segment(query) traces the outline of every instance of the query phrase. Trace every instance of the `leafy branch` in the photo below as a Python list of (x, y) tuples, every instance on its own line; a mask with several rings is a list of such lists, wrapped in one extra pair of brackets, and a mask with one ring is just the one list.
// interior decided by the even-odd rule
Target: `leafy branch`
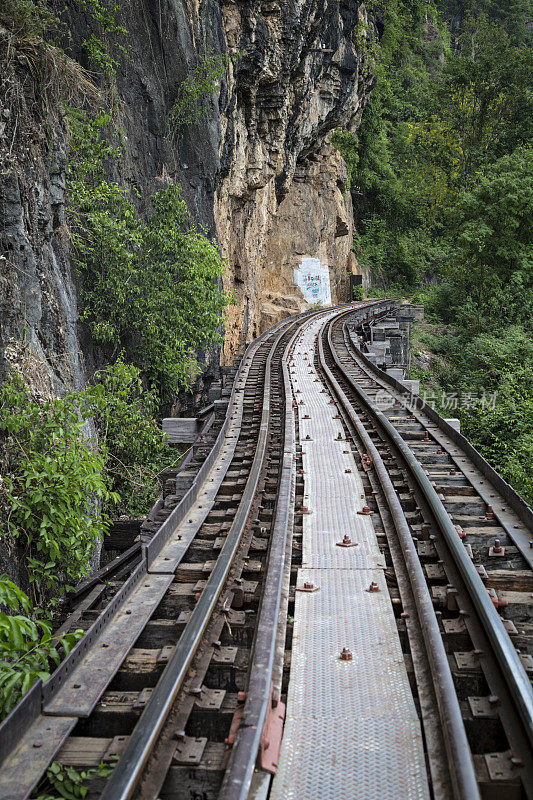
[(11, 613), (0, 611), (0, 718), (6, 716), (39, 678), (45, 681), (50, 677), (52, 664), (56, 668), (83, 634), (83, 630), (61, 635), (52, 635), (50, 621), (40, 617), (27, 595), (6, 575), (1, 575), (0, 580), (0, 606), (9, 609)]

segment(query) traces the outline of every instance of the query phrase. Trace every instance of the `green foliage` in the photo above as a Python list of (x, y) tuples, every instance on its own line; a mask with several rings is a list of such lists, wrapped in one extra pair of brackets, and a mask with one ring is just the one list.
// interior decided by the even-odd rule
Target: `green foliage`
[(418, 303), (424, 305), (424, 318), (430, 322), (451, 324), (455, 321), (459, 307), (464, 300), (462, 292), (453, 283), (445, 281), (436, 286), (423, 288), (410, 295), (410, 300), (414, 303)]
[[(149, 509), (159, 488), (158, 476), (163, 469), (178, 462), (182, 454), (173, 450), (171, 454), (157, 422), (157, 398), (154, 392), (145, 390), (138, 369), (119, 358), (115, 364), (99, 371), (85, 390), (52, 400), (44, 400), (33, 393), (28, 383), (17, 373), (13, 374), (0, 391), (0, 433), (3, 437), (2, 473), (0, 477), (0, 502), (2, 509), (1, 535), (19, 542), (25, 549), (34, 596), (42, 602), (53, 602), (51, 595), (62, 594), (73, 582), (86, 575), (93, 547), (107, 532), (109, 514), (143, 514)], [(93, 418), (98, 434), (98, 443), (87, 438), (86, 420)]]
[(51, 29), (55, 28), (58, 21), (56, 16), (42, 3), (36, 3), (31, 0), (3, 0), (0, 10), (0, 19), (17, 37), (35, 37), (42, 38)]
[(189, 386), (199, 369), (194, 353), (210, 344), (220, 323), (221, 314), (228, 301), (221, 290), (220, 280), (225, 268), (216, 245), (193, 220), (177, 185), (171, 184), (151, 197), (151, 212), (145, 220), (139, 216), (127, 192), (116, 184), (105, 179), (103, 170), (106, 160), (115, 158), (121, 147), (107, 136), (108, 116), (100, 113), (93, 119), (79, 111), (70, 115), (72, 142), (69, 182), (70, 212), (75, 261), (83, 279), (82, 294), (83, 305), (82, 316), (89, 324), (95, 341), (101, 345), (109, 362), (124, 348), (128, 358), (146, 374), (150, 384), (156, 387), (160, 397), (168, 398), (180, 386)]
[[(123, 143), (121, 134), (113, 127), (111, 115), (100, 107), (92, 115), (84, 110), (69, 106), (66, 110), (66, 117), (69, 128), (69, 170), (70, 210), (75, 224), (78, 220), (80, 209), (85, 205), (94, 202), (93, 193), (100, 191), (104, 203), (108, 186), (104, 181), (105, 169), (113, 166), (120, 158), (123, 153)], [(83, 231), (74, 224), (71, 234), (76, 245), (77, 237)]]
[(82, 630), (59, 636), (52, 636), (50, 623), (45, 619), (39, 617), (26, 594), (10, 580), (8, 576), (4, 575), (0, 577), (0, 607), (8, 609), (10, 613), (4, 611), (0, 611), (0, 719), (6, 716), (39, 678), (46, 680), (50, 675), (51, 665), (58, 666), (63, 657), (68, 654), (76, 642), (83, 634)]
[(47, 770), (45, 779), (41, 783), (37, 800), (81, 800), (86, 797), (91, 781), (96, 778), (108, 778), (113, 771), (116, 761), (108, 763), (103, 762), (96, 767), (79, 771), (70, 765), (63, 765), (54, 761)]
[(207, 105), (206, 100), (218, 89), (229, 64), (229, 58), (227, 54), (213, 52), (209, 50), (200, 59), (197, 65), (186, 76), (180, 85), (169, 118), (171, 126), (176, 132), (181, 126), (199, 122), (207, 112)]
[(15, 372), (0, 389), (0, 430), (6, 438), (5, 445), (6, 458), (1, 483), (2, 514), (1, 533), (16, 540), (26, 548), (30, 579), (42, 597), (52, 589), (57, 590), (67, 580), (77, 580), (85, 574), (92, 550), (107, 528), (107, 519), (98, 509), (100, 502), (115, 499), (107, 488), (104, 477), (104, 456), (86, 436), (82, 415), (76, 404), (77, 396), (70, 395), (63, 399), (44, 400), (36, 399), (24, 378)]
[(359, 164), (352, 183), (357, 190), (356, 221), (362, 252), (360, 258), (370, 265), (375, 276), (381, 278), (381, 282), (400, 281), (406, 286), (414, 285), (419, 275), (430, 272), (440, 254), (431, 252), (426, 231), (428, 223), (435, 214), (435, 205), (446, 196), (446, 186), (441, 170), (429, 170), (425, 160), (420, 156), (414, 136), (415, 126), (424, 122), (432, 109), (432, 67), (443, 53), (444, 45), (438, 38), (425, 34), (427, 10), (435, 12), (424, 4), (407, 0), (395, 0), (384, 9), (384, 31), (381, 41), (381, 59), (376, 68), (377, 85), (373, 90), (359, 133)]
[[(463, 192), (473, 191), (483, 174), (492, 169), (498, 158), (522, 150), (531, 139), (531, 49), (516, 39), (515, 30), (503, 28), (494, 4), (490, 10), (491, 18), (470, 15), (467, 2), (459, 33), (449, 49), (447, 32), (434, 7), (426, 18), (426, 6), (409, 0), (396, 0), (385, 9), (385, 28), (381, 43), (381, 60), (377, 68), (377, 81), (359, 133), (359, 163), (353, 181), (358, 190), (357, 225), (363, 258), (383, 284), (395, 280), (410, 288), (434, 274), (446, 274), (454, 262), (457, 234), (455, 222)], [(437, 7), (446, 13), (446, 3), (439, 0)]]
[(530, 48), (512, 41), (506, 30), (499, 24), (482, 15), (466, 19), (457, 41), (453, 57), (449, 57), (442, 75), (443, 80), (435, 86), (436, 101), (440, 109), (443, 123), (456, 140), (461, 153), (459, 177), (463, 187), (467, 188), (475, 182), (477, 171), (518, 147), (526, 145), (531, 138), (533, 109), (530, 87), (533, 58)]
[[(33, 395), (28, 384), (20, 375), (14, 374), (0, 390), (0, 430), (4, 435), (0, 498), (3, 520), (0, 531), (3, 536), (13, 538), (24, 546), (35, 596), (48, 603), (51, 594), (61, 594), (73, 582), (85, 576), (93, 547), (107, 532), (109, 514), (143, 514), (149, 509), (159, 488), (158, 476), (163, 469), (179, 462), (182, 453), (168, 450), (157, 420), (157, 396), (144, 388), (137, 368), (119, 358), (115, 364), (99, 371), (85, 391), (69, 393), (64, 399), (44, 400)], [(84, 424), (91, 417), (98, 432), (98, 444), (88, 439)]]
[(429, 372), (418, 371), (423, 384), (440, 392), (482, 395), (484, 390), (498, 395), (494, 404), (473, 404), (453, 410), (440, 406), (445, 416), (458, 415), (468, 438), (528, 500), (533, 497), (530, 457), (533, 435), (530, 371), (533, 354), (529, 345), (533, 310), (533, 288), (530, 223), (532, 217), (531, 96), (532, 52), (527, 28), (528, 4), (523, 0), (504, 4), (491, 0), (436, 0), (434, 7), (411, 0), (395, 0), (384, 7), (384, 31), (380, 44), (380, 60), (375, 69), (377, 80), (358, 135), (358, 161), (351, 183), (357, 194), (355, 209), (359, 260), (371, 267), (375, 282), (392, 292), (419, 290), (412, 299), (425, 304), (427, 318), (440, 327), (426, 344), (438, 356)]
[(77, 0), (80, 5), (89, 12), (98, 29), (98, 36), (94, 32), (83, 42), (91, 67), (104, 75), (114, 84), (116, 75), (117, 60), (111, 55), (112, 45), (121, 53), (127, 53), (127, 48), (122, 42), (128, 34), (127, 30), (116, 22), (116, 18), (120, 10), (119, 3), (104, 4), (101, 0)]
[(115, 502), (108, 510), (115, 514), (120, 513), (139, 514), (146, 513), (153, 502), (158, 486), (158, 474), (163, 468), (168, 467), (171, 459), (165, 437), (156, 421), (157, 411), (157, 399), (154, 393), (143, 388), (138, 369), (118, 359), (116, 363), (100, 371), (95, 377), (95, 384), (88, 388), (85, 394), (88, 407), (93, 415), (100, 442), (106, 444), (106, 466), (108, 482), (111, 489), (120, 496), (120, 503)]
[(333, 145), (338, 149), (346, 163), (348, 171), (348, 180), (347, 189), (351, 187), (352, 178), (355, 173), (359, 158), (357, 147), (357, 139), (356, 135), (342, 128), (337, 128), (333, 134), (331, 140)]
[(511, 155), (503, 157), (492, 165), (490, 172), (480, 177), (473, 191), (461, 193), (456, 206), (455, 218), (458, 234), (458, 257), (451, 270), (455, 283), (476, 301), (478, 320), (495, 313), (501, 322), (530, 321), (533, 304), (533, 260), (531, 254), (532, 237), (530, 223), (533, 218), (533, 152), (516, 150)]
[(402, 293), (398, 290), (397, 292), (394, 286), (384, 289), (375, 286), (371, 286), (366, 292), (367, 298), (371, 298), (384, 299), (393, 298)]
[(531, 394), (526, 394), (515, 386), (516, 373), (510, 370), (499, 387), (497, 401), (494, 408), (462, 410), (461, 415), (464, 434), (475, 443), (476, 447), (529, 504), (533, 504), (533, 467), (531, 456), (533, 449), (533, 403)]
[[(528, 331), (521, 325), (504, 325), (494, 322), (491, 329), (476, 333), (474, 317), (469, 319), (465, 313), (462, 324), (454, 327), (435, 327), (433, 333), (420, 334), (416, 325), (414, 331), (414, 345), (418, 342), (437, 355), (438, 359), (429, 370), (411, 369), (412, 377), (421, 379), (421, 393), (428, 389), (436, 393), (435, 407), (445, 416), (457, 416), (461, 421), (461, 431), (496, 469), (529, 503), (533, 502), (533, 469), (530, 456), (533, 443), (533, 341)], [(461, 293), (450, 287), (444, 291), (440, 287), (414, 299), (424, 301), (430, 317), (441, 322), (443, 315), (442, 308), (451, 309), (452, 323), (459, 314)], [(443, 403), (442, 393), (463, 397), (473, 396), (478, 402), (460, 404), (452, 410)], [(484, 394), (494, 402), (479, 403)]]

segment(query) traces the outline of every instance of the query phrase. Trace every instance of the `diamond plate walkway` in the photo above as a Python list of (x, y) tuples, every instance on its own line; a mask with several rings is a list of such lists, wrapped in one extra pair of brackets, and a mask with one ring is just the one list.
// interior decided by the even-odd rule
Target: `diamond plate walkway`
[[(270, 794), (272, 800), (429, 800), (421, 730), (409, 684), (392, 607), (385, 582), (384, 564), (370, 517), (356, 514), (364, 505), (364, 488), (348, 443), (336, 437), (344, 432), (336, 409), (313, 367), (315, 338), (325, 318), (310, 323), (299, 336), (294, 349), (291, 377), (296, 399), (299, 404), (299, 427), (305, 483), (304, 505), (312, 512), (303, 516), (303, 560), (296, 585), (309, 581), (321, 588), (315, 593), (296, 592), (293, 644), (286, 720), (278, 771)], [(347, 548), (335, 546), (346, 534), (359, 545)], [(351, 662), (338, 659), (344, 646), (353, 653)], [(377, 592), (366, 591), (373, 580), (381, 589)]]

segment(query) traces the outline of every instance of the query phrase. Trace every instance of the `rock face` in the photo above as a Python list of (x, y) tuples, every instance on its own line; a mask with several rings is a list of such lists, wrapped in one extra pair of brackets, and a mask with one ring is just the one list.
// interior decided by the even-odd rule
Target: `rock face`
[(57, 390), (66, 385), (78, 388), (85, 379), (80, 341), (78, 337), (76, 291), (69, 261), (68, 233), (65, 226), (65, 180), (67, 160), (67, 132), (60, 115), (48, 115), (38, 96), (37, 84), (28, 77), (28, 64), (11, 44), (8, 31), (0, 27), (0, 60), (3, 72), (0, 91), (0, 381), (7, 370), (6, 349), (12, 339), (19, 343), (23, 341), (40, 362), (43, 380), (49, 389)]
[(333, 302), (345, 299), (347, 287), (347, 268), (352, 246), (353, 232), (353, 222), (350, 193), (346, 191), (347, 175), (346, 168), (338, 152), (326, 142), (318, 152), (306, 158), (298, 167), (290, 187), (276, 210), (274, 221), (267, 240), (264, 260), (260, 277), (264, 286), (259, 310), (261, 330), (265, 329), (286, 314), (298, 313), (308, 307), (299, 288), (295, 286), (293, 270), (298, 267), (304, 258), (318, 258), (322, 264), (329, 266), (331, 291)]
[(280, 2), (223, 3), (223, 19), (228, 48), (241, 54), (229, 79), (229, 98), (222, 115), (222, 158), (215, 205), (215, 218), (219, 241), (233, 267), (226, 279), (226, 287), (234, 292), (237, 302), (228, 312), (224, 356), (228, 361), (252, 338), (278, 319), (308, 307), (294, 281), (293, 270), (299, 267), (303, 256), (318, 258), (323, 266), (329, 266), (333, 302), (347, 299), (347, 270), (354, 264), (350, 257), (353, 236), (351, 200), (346, 188), (347, 170), (337, 151), (328, 142), (328, 133), (339, 125), (355, 131), (360, 120), (370, 86), (356, 44), (356, 25), (367, 22), (365, 8), (351, 2), (297, 0)]
[[(189, 206), (220, 244), (230, 263), (224, 284), (237, 301), (228, 311), (222, 360), (230, 361), (243, 345), (275, 321), (307, 306), (294, 280), (294, 271), (305, 257), (315, 258), (329, 268), (333, 303), (347, 298), (347, 269), (353, 268), (351, 206), (345, 165), (328, 138), (337, 125), (356, 130), (372, 83), (365, 70), (355, 31), (358, 20), (367, 23), (365, 7), (350, 0), (240, 0), (236, 2), (165, 0), (131, 3), (119, 0), (117, 22), (128, 30), (129, 58), (112, 50), (117, 59), (115, 100), (125, 137), (125, 155), (112, 177), (139, 190), (139, 210), (164, 178), (179, 182)], [(69, 259), (69, 237), (65, 217), (68, 134), (61, 112), (61, 98), (50, 82), (45, 100), (39, 94), (39, 71), (44, 64), (0, 27), (0, 316), (0, 381), (8, 368), (3, 354), (11, 339), (25, 340), (42, 365), (43, 377), (54, 391), (82, 386), (98, 362), (87, 330), (79, 323), (77, 280)], [(179, 137), (170, 136), (167, 117), (181, 82), (206, 51), (231, 54), (233, 60), (217, 94), (205, 102), (205, 116), (198, 124), (183, 126)], [(84, 43), (98, 28), (82, 5), (69, 3), (64, 16), (72, 37), (66, 45), (69, 55), (83, 67), (89, 68)], [(207, 356), (213, 378), (221, 354), (216, 350)]]
[[(71, 260), (67, 208), (68, 132), (62, 103), (110, 106), (124, 135), (124, 153), (119, 165), (109, 165), (110, 178), (134, 189), (140, 214), (144, 212), (150, 195), (169, 179), (181, 184), (183, 195), (194, 215), (217, 240), (229, 264), (224, 283), (237, 302), (227, 312), (224, 347), (205, 354), (206, 369), (192, 392), (175, 403), (182, 413), (207, 400), (210, 382), (218, 377), (218, 364), (230, 361), (256, 335), (281, 318), (308, 307), (293, 275), (306, 258), (329, 270), (332, 302), (347, 299), (347, 271), (357, 267), (352, 248), (353, 221), (346, 167), (329, 137), (338, 125), (356, 131), (371, 86), (355, 31), (371, 27), (364, 6), (352, 0), (201, 0), (193, 4), (183, 0), (116, 0), (117, 23), (127, 30), (128, 57), (114, 41), (107, 43), (115, 62), (116, 80), (101, 79), (99, 87), (78, 88), (90, 67), (84, 42), (103, 35), (86, 4), (64, 0), (45, 0), (61, 16), (69, 35), (63, 44), (68, 57), (62, 61), (52, 47), (32, 36), (16, 35), (2, 25), (5, 12), (0, 1), (0, 384), (13, 364), (22, 370), (43, 397), (82, 387), (99, 364), (99, 354), (79, 316), (78, 278)], [(231, 62), (218, 92), (202, 101), (205, 113), (197, 123), (181, 126), (178, 137), (169, 130), (169, 114), (181, 83), (206, 53), (231, 54)], [(21, 553), (0, 546), (0, 568), (25, 586)]]

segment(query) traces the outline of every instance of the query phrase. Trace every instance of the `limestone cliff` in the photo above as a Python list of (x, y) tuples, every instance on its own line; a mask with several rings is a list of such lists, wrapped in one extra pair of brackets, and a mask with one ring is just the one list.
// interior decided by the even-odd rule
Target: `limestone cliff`
[(262, 330), (278, 320), (283, 313), (296, 313), (308, 307), (294, 281), (293, 269), (300, 265), (303, 258), (316, 256), (322, 264), (329, 266), (333, 302), (345, 299), (347, 286), (347, 271), (353, 240), (351, 202), (350, 194), (346, 190), (347, 175), (346, 168), (338, 152), (329, 144), (325, 143), (318, 151), (310, 155), (298, 165), (291, 185), (275, 212), (273, 224), (267, 239), (261, 279), (264, 286), (260, 308), (260, 322)]
[(305, 256), (319, 259), (322, 265), (329, 266), (333, 302), (346, 299), (348, 270), (352, 265), (352, 213), (345, 165), (336, 150), (328, 142), (328, 135), (337, 125), (356, 130), (370, 88), (355, 41), (357, 20), (367, 23), (364, 7), (352, 2), (295, 0), (291, 2), (223, 3), (223, 23), (229, 50), (241, 53), (228, 84), (229, 98), (222, 114), (222, 157), (215, 204), (215, 217), (219, 241), (233, 268), (227, 279), (227, 288), (234, 291), (238, 302), (228, 313), (224, 354), (229, 360), (244, 344), (275, 321), (307, 306), (292, 274)]
[[(234, 292), (237, 303), (228, 312), (223, 358), (228, 361), (249, 340), (274, 321), (306, 306), (294, 279), (294, 271), (307, 256), (329, 267), (333, 303), (346, 297), (348, 268), (353, 267), (351, 199), (346, 188), (346, 168), (328, 138), (337, 125), (356, 130), (371, 85), (355, 40), (357, 19), (366, 20), (365, 7), (351, 0), (202, 0), (142, 0), (138, 4), (118, 0), (118, 22), (128, 30), (129, 57), (116, 52), (116, 102), (125, 135), (125, 155), (114, 178), (140, 192), (139, 209), (163, 176), (179, 182), (193, 212), (218, 240), (230, 263), (225, 286)], [(50, 60), (31, 43), (19, 41), (0, 25), (0, 290), (0, 363), (10, 339), (25, 339), (42, 364), (43, 373), (53, 388), (82, 385), (98, 359), (89, 336), (78, 317), (77, 280), (69, 261), (69, 237), (64, 215), (68, 138)], [(169, 136), (168, 115), (180, 84), (206, 50), (235, 55), (217, 95), (207, 101), (205, 117), (197, 124), (185, 126), (179, 139)], [(72, 65), (90, 68), (83, 42), (97, 29), (84, 5), (73, 0), (49, 0), (52, 7), (60, 10), (71, 34), (65, 44)], [(215, 351), (209, 358), (212, 375), (220, 356)]]
[(41, 365), (42, 378), (47, 388), (56, 390), (65, 385), (79, 387), (85, 378), (77, 323), (76, 291), (69, 263), (68, 233), (65, 224), (65, 179), (67, 160), (67, 133), (61, 115), (48, 108), (39, 95), (39, 81), (30, 74), (35, 61), (41, 65), (43, 81), (49, 78), (48, 65), (39, 46), (16, 45), (8, 31), (0, 26), (0, 59), (2, 76), (0, 90), (0, 380), (6, 372), (6, 362), (18, 348), (9, 347), (11, 340), (18, 344), (23, 340)]

